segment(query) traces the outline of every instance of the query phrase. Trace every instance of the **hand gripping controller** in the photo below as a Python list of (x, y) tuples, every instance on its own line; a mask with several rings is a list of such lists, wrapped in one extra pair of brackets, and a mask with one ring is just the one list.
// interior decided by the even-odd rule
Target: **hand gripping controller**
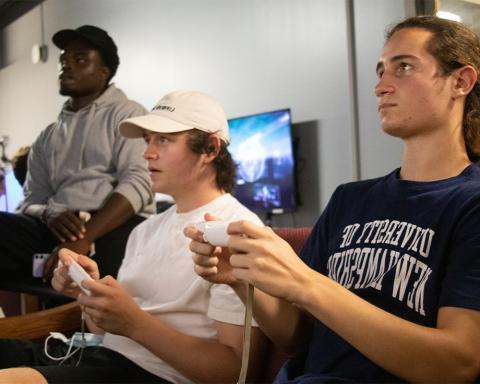
[[(242, 363), (238, 381), (237, 384), (245, 384), (248, 368), (252, 320), (252, 311), (254, 291), (253, 285), (247, 283), (247, 300), (245, 313), (243, 341), (242, 358)], [(208, 221), (195, 224), (195, 227), (203, 233), (203, 240), (214, 246), (220, 246), (224, 247), (228, 245), (229, 236), (227, 230), (229, 222), (219, 221)]]
[(93, 280), (92, 278), (75, 260), (71, 259), (71, 263), (68, 272), (69, 275), (72, 279), (80, 288), (85, 294), (90, 295), (92, 295), (91, 294), (90, 290), (82, 286), (82, 284), (81, 284), (83, 280)]
[[(245, 323), (243, 335), (242, 361), (242, 365), (240, 369), (240, 373), (237, 384), (245, 384), (247, 379), (248, 363), (250, 352), (250, 341), (252, 329), (253, 292), (254, 290), (253, 285), (247, 283), (247, 301), (245, 311)], [(199, 231), (203, 232), (203, 240), (215, 246), (225, 247), (228, 246), (228, 240), (229, 236), (227, 232), (227, 228), (230, 223), (226, 221), (203, 221), (205, 222), (195, 224), (195, 226)]]
[(228, 245), (228, 241), (229, 237), (227, 230), (229, 223), (224, 221), (208, 221), (195, 224), (195, 227), (203, 233), (204, 240), (214, 246), (220, 246), (224, 247)]

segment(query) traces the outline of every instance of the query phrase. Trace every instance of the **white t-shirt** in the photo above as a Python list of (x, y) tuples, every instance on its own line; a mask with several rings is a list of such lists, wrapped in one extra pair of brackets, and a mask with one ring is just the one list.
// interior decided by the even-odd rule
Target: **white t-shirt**
[[(203, 215), (208, 212), (225, 221), (246, 220), (262, 225), (260, 219), (228, 193), (205, 205), (187, 213), (177, 213), (174, 205), (161, 214), (151, 217), (139, 225), (131, 232), (126, 249), (126, 254), (118, 274), (118, 280), (129, 292), (140, 307), (170, 326), (185, 334), (208, 339), (215, 339), (217, 335), (214, 326), (214, 320), (243, 326), (245, 306), (229, 286), (211, 284), (197, 275), (193, 269), (192, 255), (189, 246), (190, 240), (182, 233), (186, 225), (203, 221)], [(149, 372), (175, 383), (191, 383), (188, 379), (141, 345), (128, 338), (107, 333), (102, 344), (107, 348), (117, 351)]]

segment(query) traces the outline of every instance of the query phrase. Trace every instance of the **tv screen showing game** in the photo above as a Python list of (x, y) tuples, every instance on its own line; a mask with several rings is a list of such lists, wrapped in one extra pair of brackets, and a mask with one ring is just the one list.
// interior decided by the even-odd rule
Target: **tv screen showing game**
[(237, 166), (236, 184), (234, 194), (244, 205), (255, 211), (262, 211), (276, 214), (280, 213), (291, 212), (296, 208), (295, 197), (294, 166), (294, 157), (292, 145), (291, 124), (291, 114), (289, 109), (280, 110), (256, 114), (228, 120), (231, 139), (229, 149)]

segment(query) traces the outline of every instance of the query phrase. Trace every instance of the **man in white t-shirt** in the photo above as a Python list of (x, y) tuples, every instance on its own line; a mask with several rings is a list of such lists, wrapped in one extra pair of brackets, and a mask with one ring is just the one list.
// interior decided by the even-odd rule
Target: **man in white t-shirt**
[[(92, 333), (104, 334), (103, 347), (87, 347), (78, 366), (53, 365), (45, 358), (32, 361), (24, 357), (25, 343), (18, 342), (8, 344), (16, 357), (11, 357), (12, 365), (6, 365), (2, 356), (4, 343), (0, 343), (0, 367), (29, 366), (33, 368), (17, 368), (0, 371), (0, 379), (44, 383), (66, 382), (135, 383), (167, 382), (178, 383), (201, 382), (236, 382), (241, 365), (244, 306), (228, 285), (212, 285), (194, 273), (188, 238), (183, 235), (183, 230), (188, 224), (204, 221), (210, 214), (227, 221), (245, 219), (261, 224), (259, 218), (230, 195), (234, 182), (235, 166), (227, 148), (229, 141), (228, 124), (222, 107), (210, 96), (194, 91), (177, 91), (164, 96), (148, 115), (124, 120), (120, 126), (121, 133), (128, 138), (143, 137), (147, 144), (144, 156), (147, 161), (154, 191), (172, 195), (176, 204), (164, 212), (150, 218), (135, 228), (129, 238), (125, 255), (117, 280), (108, 275), (100, 280), (97, 266), (93, 260), (66, 250), (60, 251), (63, 265), (56, 269), (52, 283), (55, 289), (78, 300), (83, 307), (88, 327)], [(252, 332), (252, 343), (250, 365), (250, 379), (254, 381), (261, 368), (261, 359), (266, 343), (257, 327)], [(73, 257), (93, 277), (94, 281), (84, 281), (83, 286), (91, 291), (91, 295), (82, 294), (77, 285), (68, 277), (67, 270)], [(36, 349), (34, 355), (41, 353)]]

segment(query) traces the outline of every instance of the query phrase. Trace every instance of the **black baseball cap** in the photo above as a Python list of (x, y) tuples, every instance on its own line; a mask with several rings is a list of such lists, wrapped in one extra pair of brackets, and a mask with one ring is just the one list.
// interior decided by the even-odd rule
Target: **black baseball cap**
[(59, 48), (62, 49), (70, 42), (74, 40), (81, 39), (86, 41), (99, 51), (105, 63), (110, 68), (112, 78), (115, 74), (119, 64), (119, 59), (116, 45), (113, 40), (108, 34), (107, 32), (100, 28), (89, 25), (84, 25), (74, 29), (67, 29), (61, 30), (55, 33), (52, 38), (53, 43)]

